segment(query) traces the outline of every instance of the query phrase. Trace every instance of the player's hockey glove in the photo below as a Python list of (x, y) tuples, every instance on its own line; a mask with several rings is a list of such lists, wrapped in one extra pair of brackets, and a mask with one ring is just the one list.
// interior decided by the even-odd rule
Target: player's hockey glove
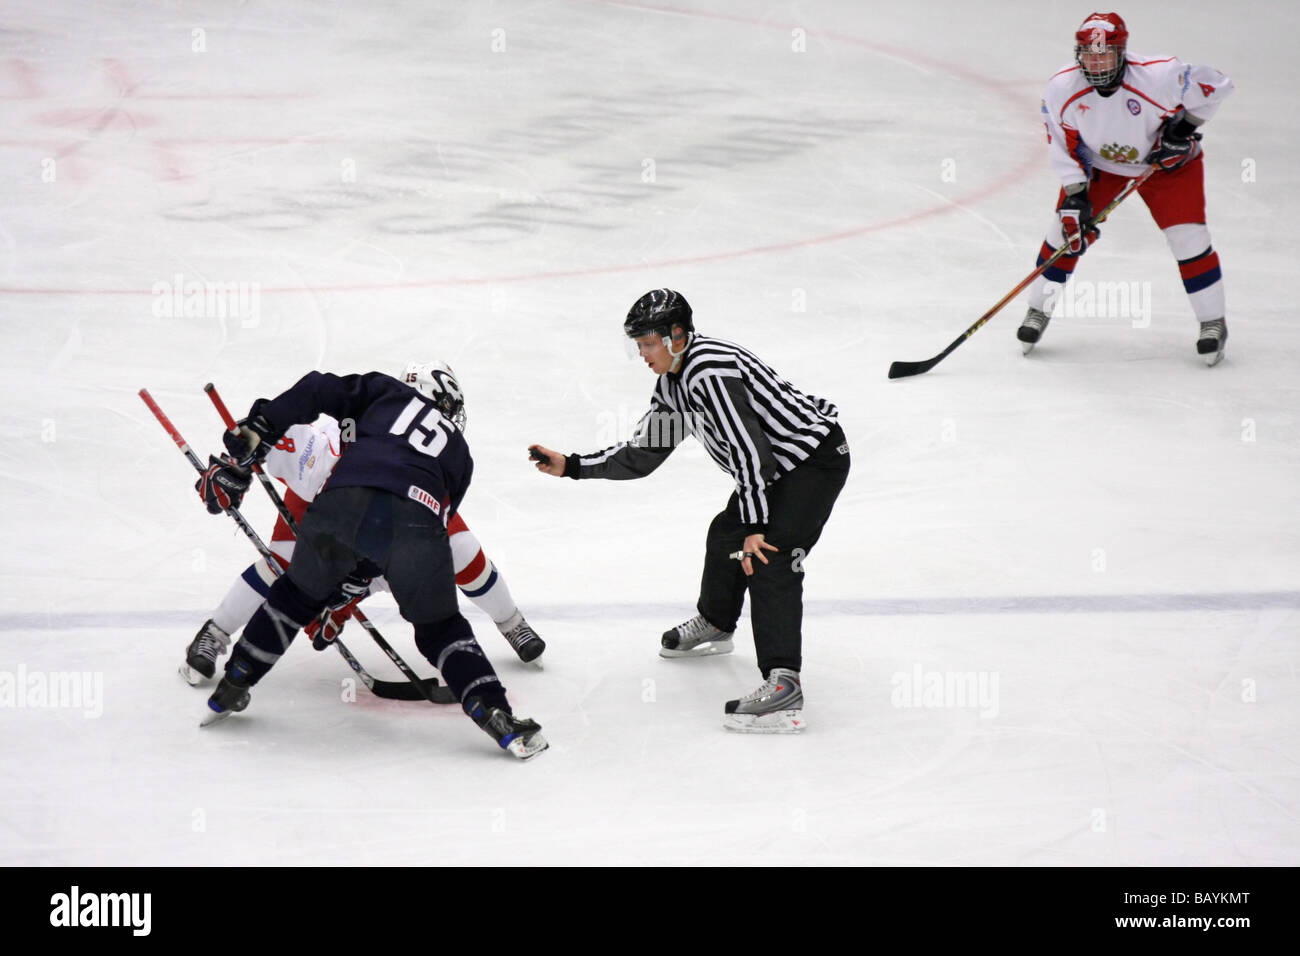
[(1157, 135), (1155, 146), (1146, 159), (1146, 163), (1159, 165), (1163, 171), (1171, 171), (1180, 168), (1190, 160), (1195, 154), (1197, 142), (1201, 139), (1201, 134), (1196, 131), (1196, 125), (1186, 118), (1185, 114), (1181, 111), (1167, 119)]
[(312, 647), (318, 651), (326, 650), (342, 630), (347, 619), (351, 617), (357, 605), (369, 592), (370, 579), (354, 571), (339, 585), (329, 599), (327, 606), (318, 619), (308, 624), (304, 631), (312, 640)]
[(254, 414), (236, 423), (237, 432), (226, 431), (223, 435), (223, 441), (230, 456), (237, 464), (244, 468), (260, 463), (281, 435), (262, 415)]
[(1088, 222), (1092, 217), (1092, 209), (1086, 184), (1078, 184), (1076, 191), (1070, 192), (1068, 186), (1066, 196), (1058, 208), (1058, 214), (1061, 224), (1062, 234), (1070, 255), (1082, 255), (1091, 243), (1099, 237), (1099, 231)]
[(209, 455), (209, 466), (194, 486), (211, 514), (219, 514), (231, 508), (238, 508), (250, 483), (249, 472), (225, 457), (219, 458)]

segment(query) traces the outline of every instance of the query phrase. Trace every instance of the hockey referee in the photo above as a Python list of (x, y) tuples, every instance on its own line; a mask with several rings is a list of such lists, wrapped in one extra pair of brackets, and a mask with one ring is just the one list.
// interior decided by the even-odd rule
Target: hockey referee
[(662, 635), (661, 657), (684, 658), (730, 653), (747, 588), (751, 595), (751, 619), (758, 664), (765, 682), (751, 694), (725, 703), (723, 724), (730, 730), (759, 733), (791, 733), (803, 730), (801, 672), (803, 559), (817, 542), (850, 470), (849, 450), (834, 404), (799, 391), (750, 351), (736, 344), (695, 333), (691, 306), (679, 292), (659, 288), (639, 298), (626, 316), (624, 331), (657, 378), (649, 412), (641, 419), (632, 440), (589, 455), (564, 455), (537, 444), (529, 447), (538, 471), (555, 476), (623, 480), (643, 477), (656, 469), (688, 434), (697, 437), (715, 463), (735, 479), (735, 492), (709, 526), (697, 615)]

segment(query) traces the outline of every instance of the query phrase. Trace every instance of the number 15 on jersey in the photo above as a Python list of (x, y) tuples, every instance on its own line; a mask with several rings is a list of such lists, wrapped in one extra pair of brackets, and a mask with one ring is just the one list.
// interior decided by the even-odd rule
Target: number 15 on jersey
[[(390, 427), (389, 433), (395, 435), (407, 434), (409, 444), (418, 451), (432, 457), (437, 457), (444, 449), (448, 442), (452, 425), (445, 419), (437, 408), (430, 407), (421, 397), (413, 397)], [(416, 420), (422, 410), (426, 412), (417, 425)]]

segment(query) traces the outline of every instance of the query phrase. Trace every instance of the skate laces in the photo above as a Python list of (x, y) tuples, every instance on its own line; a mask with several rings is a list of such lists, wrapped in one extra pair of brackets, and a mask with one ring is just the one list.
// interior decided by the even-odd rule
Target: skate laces
[(755, 702), (775, 695), (779, 689), (786, 689), (798, 686), (798, 682), (787, 673), (777, 674), (775, 668), (765, 680), (763, 684), (749, 695), (741, 699), (745, 702)]
[(504, 634), (506, 639), (514, 649), (518, 650), (521, 645), (538, 637), (526, 621), (522, 621)]
[(716, 629), (700, 614), (679, 625), (675, 628), (682, 639), (692, 639), (700, 637)]
[(207, 628), (199, 635), (197, 649), (198, 653), (214, 661), (219, 654), (224, 654), (230, 644), (230, 638), (214, 626)]
[(742, 702), (749, 703), (755, 702), (772, 695), (775, 691), (779, 683), (779, 678), (771, 673), (765, 680), (763, 684), (749, 694), (742, 698)]
[(1225, 323), (1223, 319), (1217, 319), (1201, 323), (1200, 331), (1201, 337), (1222, 338), (1225, 330)]

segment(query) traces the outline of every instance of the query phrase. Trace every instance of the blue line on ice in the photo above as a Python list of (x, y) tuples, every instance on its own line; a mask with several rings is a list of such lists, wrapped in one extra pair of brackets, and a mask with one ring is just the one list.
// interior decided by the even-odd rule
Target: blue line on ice
[[(811, 601), (805, 605), (805, 616), (893, 616), (908, 615), (1114, 613), (1213, 611), (1246, 611), (1279, 608), (1300, 609), (1300, 591), (1285, 591), (1143, 594), (1105, 594), (847, 599)], [(112, 612), (13, 612), (0, 614), (0, 631), (43, 629), (55, 630), (89, 628), (161, 628), (193, 625), (206, 611), (174, 609)], [(527, 604), (528, 618), (539, 623), (549, 620), (578, 620), (596, 617), (631, 618), (663, 618), (665, 627), (690, 610), (688, 601), (679, 604), (662, 602)]]

